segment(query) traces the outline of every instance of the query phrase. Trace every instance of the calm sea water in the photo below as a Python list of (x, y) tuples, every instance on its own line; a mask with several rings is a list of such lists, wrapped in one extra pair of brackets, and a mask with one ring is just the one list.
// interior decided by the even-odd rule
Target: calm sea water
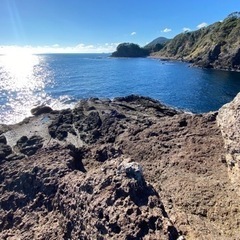
[(109, 58), (107, 54), (50, 54), (46, 55), (12, 55), (0, 56), (0, 123), (15, 123), (30, 115), (30, 109), (34, 106), (44, 103), (49, 105), (56, 109), (72, 106), (77, 100), (90, 97), (111, 98), (133, 94), (138, 94), (151, 97), (157, 99), (166, 104), (174, 107), (197, 113), (201, 113), (219, 109), (222, 105), (232, 100), (240, 90), (240, 73), (218, 71), (214, 70), (207, 70), (189, 67), (188, 64), (176, 62), (165, 62), (154, 59), (142, 58), (132, 59), (128, 58), (124, 59)]

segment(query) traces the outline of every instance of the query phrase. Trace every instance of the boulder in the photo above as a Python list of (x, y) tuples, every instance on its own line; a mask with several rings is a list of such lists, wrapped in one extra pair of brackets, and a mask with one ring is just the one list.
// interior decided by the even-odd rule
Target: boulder
[(42, 105), (40, 106), (38, 106), (32, 109), (31, 110), (31, 114), (35, 116), (41, 115), (42, 114), (49, 113), (53, 111), (51, 107)]
[(7, 144), (7, 141), (5, 136), (4, 135), (0, 135), (0, 143)]
[(32, 155), (36, 153), (38, 149), (40, 149), (43, 145), (42, 141), (43, 141), (42, 137), (38, 136), (33, 136), (29, 138), (26, 136), (22, 136), (17, 142), (16, 146), (20, 152), (28, 156)]
[(0, 161), (5, 159), (6, 157), (12, 153), (12, 149), (8, 144), (7, 146), (7, 141), (5, 136), (4, 135), (0, 135)]

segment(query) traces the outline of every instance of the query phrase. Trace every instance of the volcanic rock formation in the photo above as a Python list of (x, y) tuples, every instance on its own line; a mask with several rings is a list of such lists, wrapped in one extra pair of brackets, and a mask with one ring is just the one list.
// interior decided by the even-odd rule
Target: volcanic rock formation
[(240, 218), (239, 171), (239, 117), (240, 95), (231, 103), (221, 108), (219, 112), (195, 115), (176, 110), (166, 106), (152, 99), (133, 95), (112, 100), (94, 98), (80, 101), (74, 108), (57, 111), (48, 109), (15, 125), (1, 125), (0, 130), (0, 239), (185, 239), (239, 239)]

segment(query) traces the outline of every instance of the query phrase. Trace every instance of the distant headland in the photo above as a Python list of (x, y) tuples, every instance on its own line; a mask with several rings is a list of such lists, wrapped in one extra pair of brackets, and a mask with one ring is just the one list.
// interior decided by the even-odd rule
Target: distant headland
[(120, 44), (112, 55), (112, 57), (144, 57), (149, 56), (166, 59), (172, 59), (189, 62), (196, 66), (204, 68), (210, 68), (234, 71), (240, 71), (240, 12), (235, 12), (230, 14), (222, 21), (217, 22), (207, 27), (204, 27), (198, 30), (190, 32), (187, 31), (179, 34), (172, 39), (166, 39), (161, 37), (154, 40), (150, 43), (142, 48), (135, 44), (131, 43), (126, 43)]

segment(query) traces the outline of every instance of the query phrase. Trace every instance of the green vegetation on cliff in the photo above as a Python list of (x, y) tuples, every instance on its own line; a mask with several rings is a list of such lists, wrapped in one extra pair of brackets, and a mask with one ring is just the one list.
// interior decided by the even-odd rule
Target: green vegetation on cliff
[(225, 20), (221, 22), (217, 22), (207, 27), (202, 28), (196, 31), (183, 33), (179, 34), (170, 41), (158, 52), (152, 55), (159, 57), (170, 58), (186, 61), (192, 62), (194, 65), (209, 68), (223, 69), (230, 70), (240, 70), (240, 12), (236, 12), (229, 15)]

